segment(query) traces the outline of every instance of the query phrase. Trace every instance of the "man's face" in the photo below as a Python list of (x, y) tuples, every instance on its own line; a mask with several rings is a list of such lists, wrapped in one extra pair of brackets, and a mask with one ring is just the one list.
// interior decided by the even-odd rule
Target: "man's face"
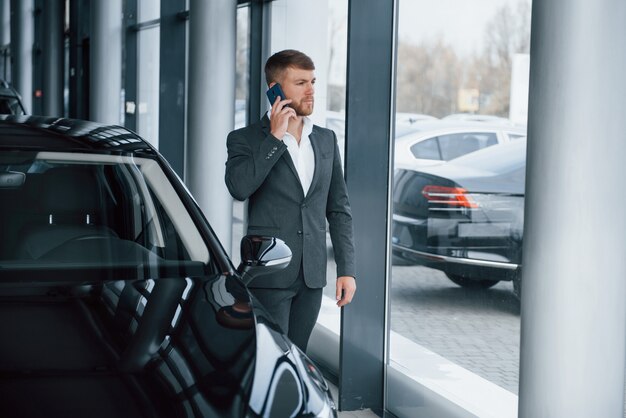
[(288, 99), (293, 99), (289, 106), (293, 108), (298, 116), (308, 116), (312, 114), (314, 107), (314, 86), (316, 79), (313, 70), (307, 70), (290, 67), (284, 71), (282, 79), (280, 82), (282, 89)]

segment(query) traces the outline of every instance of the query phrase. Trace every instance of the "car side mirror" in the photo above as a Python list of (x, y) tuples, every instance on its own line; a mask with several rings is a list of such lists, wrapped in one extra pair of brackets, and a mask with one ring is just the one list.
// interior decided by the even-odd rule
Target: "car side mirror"
[(288, 246), (280, 239), (273, 237), (253, 235), (247, 235), (241, 239), (241, 263), (237, 270), (245, 284), (249, 284), (254, 278), (258, 276), (275, 272), (285, 268), (289, 265), (292, 257), (292, 253)]

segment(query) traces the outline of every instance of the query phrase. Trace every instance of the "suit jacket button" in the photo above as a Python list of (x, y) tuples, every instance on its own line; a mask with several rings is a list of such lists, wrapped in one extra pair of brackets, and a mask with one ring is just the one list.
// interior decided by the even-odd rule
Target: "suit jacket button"
[(298, 230), (297, 233), (297, 235), (302, 235), (302, 231), (300, 230)]

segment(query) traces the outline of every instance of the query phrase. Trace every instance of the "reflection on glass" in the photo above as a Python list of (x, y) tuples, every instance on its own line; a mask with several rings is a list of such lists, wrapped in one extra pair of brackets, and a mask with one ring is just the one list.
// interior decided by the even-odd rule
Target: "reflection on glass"
[[(393, 182), (392, 269), (390, 305), (392, 332), (446, 361), (515, 394), (518, 390), (519, 340), (519, 297), (521, 293), (521, 254), (524, 190), (526, 113), (520, 88), (527, 88), (528, 73), (519, 72), (512, 78), (514, 60), (528, 57), (530, 34), (530, 0), (450, 1), (437, 3), (420, 1), (400, 1), (397, 69), (395, 167)], [(410, 353), (397, 354), (394, 345), (399, 340), (391, 334), (390, 361), (411, 357)], [(428, 115), (432, 117), (412, 120), (403, 115)]]

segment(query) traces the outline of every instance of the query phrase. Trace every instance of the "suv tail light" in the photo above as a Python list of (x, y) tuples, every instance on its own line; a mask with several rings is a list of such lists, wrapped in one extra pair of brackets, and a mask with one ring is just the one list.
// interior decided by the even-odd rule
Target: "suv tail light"
[(428, 185), (423, 188), (422, 193), (427, 200), (431, 203), (439, 204), (459, 208), (477, 208), (478, 204), (472, 200), (470, 196), (465, 189), (457, 187), (448, 187), (442, 186)]

